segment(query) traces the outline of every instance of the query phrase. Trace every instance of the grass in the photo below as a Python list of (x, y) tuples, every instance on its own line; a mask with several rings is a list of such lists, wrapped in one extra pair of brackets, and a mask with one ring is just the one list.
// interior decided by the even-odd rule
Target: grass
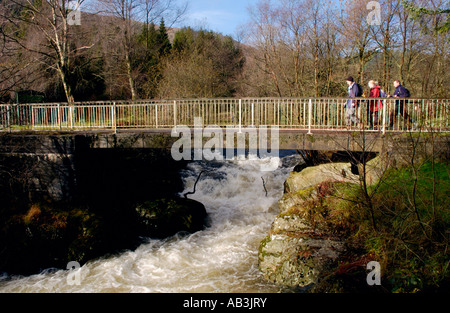
[[(410, 166), (389, 170), (383, 181), (375, 193), (372, 200), (378, 229), (373, 229), (367, 221), (368, 215), (363, 203), (352, 207), (360, 213), (353, 218), (357, 231), (350, 235), (355, 241), (363, 242), (367, 253), (375, 256), (382, 264), (384, 271), (384, 282), (392, 292), (412, 292), (434, 290), (448, 283), (450, 278), (449, 269), (450, 257), (448, 249), (449, 243), (450, 215), (448, 196), (450, 188), (450, 167), (448, 163), (425, 162), (414, 169)], [(348, 197), (358, 203), (357, 189), (344, 191)]]
[[(373, 227), (369, 210), (363, 196), (361, 188), (358, 184), (342, 183), (335, 183), (327, 189), (326, 197), (316, 199), (310, 203), (309, 209), (316, 222), (325, 223), (345, 240), (354, 252), (353, 258), (343, 261), (349, 264), (367, 256), (379, 262), (382, 268), (382, 288), (391, 292), (406, 292), (449, 291), (450, 273), (449, 233), (450, 225), (449, 195), (450, 187), (450, 165), (446, 162), (424, 162), (414, 169), (410, 166), (388, 170), (378, 189), (373, 186), (369, 186), (369, 195), (373, 192), (372, 203), (377, 229)], [(346, 266), (343, 262), (340, 266)]]

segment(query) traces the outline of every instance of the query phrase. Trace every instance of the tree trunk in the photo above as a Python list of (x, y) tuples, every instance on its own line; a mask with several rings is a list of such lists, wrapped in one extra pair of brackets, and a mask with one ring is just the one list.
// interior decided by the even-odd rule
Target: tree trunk
[(137, 99), (136, 94), (135, 88), (134, 81), (132, 77), (131, 66), (130, 58), (129, 57), (128, 52), (126, 52), (125, 56), (126, 58), (127, 74), (129, 82), (129, 85), (131, 93), (132, 99), (133, 101)]
[(59, 67), (58, 72), (61, 79), (66, 97), (67, 101), (70, 104), (68, 105), (73, 104), (74, 100), (74, 98), (72, 94), (71, 88), (68, 82), (67, 83), (67, 78), (66, 74), (63, 69), (60, 69)]

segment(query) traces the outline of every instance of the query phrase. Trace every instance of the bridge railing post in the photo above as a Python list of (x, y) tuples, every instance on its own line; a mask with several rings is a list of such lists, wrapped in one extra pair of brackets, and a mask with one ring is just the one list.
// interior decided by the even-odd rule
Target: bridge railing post
[(177, 130), (177, 102), (178, 101), (174, 100), (173, 105), (173, 109), (174, 125), (174, 131), (176, 134)]
[(312, 117), (312, 101), (313, 100), (309, 99), (308, 108), (308, 133), (306, 134), (311, 135), (312, 135), (311, 129)]
[(113, 102), (113, 104), (111, 108), (112, 120), (112, 125), (115, 135), (117, 132), (117, 124), (116, 107), (116, 102)]
[(243, 100), (239, 99), (239, 133), (242, 133), (242, 101)]
[(10, 133), (11, 131), (11, 111), (10, 113), (11, 109), (11, 105), (7, 105), (7, 119), (8, 129)]
[(59, 130), (63, 129), (62, 128), (61, 117), (61, 104), (59, 103), (57, 104), (58, 114), (57, 112), (58, 124)]
[(73, 114), (74, 106), (72, 105), (70, 105), (68, 106), (69, 112), (70, 127), (72, 130), (74, 126), (73, 123)]
[(157, 130), (159, 128), (158, 121), (158, 105), (159, 104), (155, 103), (155, 122)]
[(34, 107), (32, 104), (30, 107), (31, 111), (31, 115), (32, 129), (33, 131), (35, 128), (35, 116)]
[(255, 126), (254, 119), (254, 103), (252, 100), (251, 107), (251, 112), (252, 124), (250, 125)]

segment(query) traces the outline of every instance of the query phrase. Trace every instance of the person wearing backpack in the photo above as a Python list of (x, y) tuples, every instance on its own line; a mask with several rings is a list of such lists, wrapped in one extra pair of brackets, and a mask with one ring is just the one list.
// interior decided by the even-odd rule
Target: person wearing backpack
[[(406, 100), (402, 100), (400, 99), (395, 101), (395, 106), (393, 110), (391, 111), (390, 118), (389, 129), (393, 129), (394, 122), (395, 116), (399, 115), (403, 115), (404, 121), (408, 120), (413, 126), (414, 129), (417, 125), (413, 120), (410, 115), (406, 112), (404, 108)], [(395, 82), (394, 80), (394, 85), (395, 89), (393, 97), (398, 98), (408, 98), (410, 97), (410, 93), (408, 89), (401, 85), (400, 81), (396, 80)], [(390, 95), (387, 96), (390, 97)]]
[[(381, 100), (377, 99), (371, 99), (370, 101), (369, 99), (368, 114), (369, 122), (371, 129), (377, 129), (377, 128), (379, 124), (379, 111), (381, 110), (382, 106), (383, 105)], [(370, 93), (369, 98), (378, 98), (382, 97), (381, 94), (382, 90), (377, 81), (372, 80), (370, 81), (369, 81), (368, 85), (370, 89)]]
[[(356, 124), (359, 123), (359, 119), (356, 116), (356, 112), (359, 105), (359, 104), (358, 100), (350, 99), (346, 102), (346, 123), (347, 129), (351, 129), (352, 122)], [(361, 97), (363, 93), (361, 86), (355, 82), (352, 76), (346, 77), (346, 81), (349, 87), (348, 88), (349, 98)]]

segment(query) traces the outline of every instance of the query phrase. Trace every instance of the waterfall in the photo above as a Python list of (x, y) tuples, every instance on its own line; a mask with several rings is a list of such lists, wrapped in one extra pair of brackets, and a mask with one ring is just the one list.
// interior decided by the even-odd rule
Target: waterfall
[[(192, 190), (199, 173), (204, 171), (196, 187), (196, 192), (188, 197), (201, 202), (205, 205), (210, 218), (209, 226), (203, 230), (189, 235), (181, 234), (162, 240), (147, 239), (135, 250), (93, 260), (83, 265), (75, 274), (66, 270), (47, 270), (40, 274), (27, 277), (0, 277), (0, 292), (167, 292), (280, 292), (281, 288), (265, 281), (258, 269), (258, 249), (260, 241), (266, 236), (274, 217), (278, 213), (277, 202), (283, 193), (283, 184), (292, 169), (299, 161), (299, 156), (295, 153), (286, 153), (278, 158), (272, 158), (252, 160), (238, 158), (226, 161), (191, 161), (186, 168), (180, 172), (184, 182), (185, 189), (180, 195)], [(270, 172), (260, 172), (261, 164), (265, 162), (279, 162), (278, 170)], [(68, 275), (78, 275), (77, 284), (70, 280)]]

